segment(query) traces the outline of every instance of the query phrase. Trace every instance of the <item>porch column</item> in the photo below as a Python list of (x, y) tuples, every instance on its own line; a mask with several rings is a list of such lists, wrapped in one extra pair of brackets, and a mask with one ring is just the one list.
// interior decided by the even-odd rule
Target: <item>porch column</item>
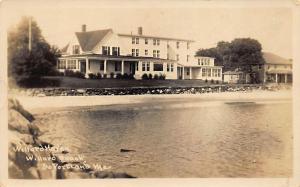
[(275, 77), (275, 82), (278, 83), (278, 74), (276, 72)]
[(122, 60), (121, 63), (121, 74), (124, 75), (124, 60)]
[(285, 83), (287, 83), (287, 74), (285, 74)]
[(105, 58), (104, 63), (104, 74), (107, 74), (107, 60)]
[(85, 72), (87, 76), (90, 71), (89, 62), (89, 60), (86, 56), (86, 72)]
[(76, 59), (76, 69), (80, 69), (79, 66), (79, 61), (80, 60)]
[(189, 70), (190, 72), (190, 81), (192, 78), (192, 68), (191, 66)]
[(184, 80), (185, 79), (184, 66), (182, 68), (182, 79)]

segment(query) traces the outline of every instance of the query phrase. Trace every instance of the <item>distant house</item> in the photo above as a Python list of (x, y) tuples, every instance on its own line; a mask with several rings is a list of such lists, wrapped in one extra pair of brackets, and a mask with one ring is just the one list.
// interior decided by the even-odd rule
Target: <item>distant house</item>
[(228, 83), (250, 83), (250, 76), (249, 74), (242, 71), (238, 69), (237, 69), (233, 71), (227, 71), (223, 73), (223, 82)]
[(143, 32), (142, 27), (139, 27), (137, 34), (124, 34), (116, 33), (111, 29), (91, 31), (86, 31), (86, 25), (82, 25), (82, 32), (76, 32), (68, 45), (62, 49), (63, 54), (57, 64), (57, 69), (62, 72), (66, 70), (79, 71), (85, 74), (86, 78), (91, 73), (95, 74), (99, 73), (108, 77), (118, 74), (131, 74), (137, 79), (141, 79), (144, 74), (163, 75), (168, 79), (195, 79), (222, 80), (222, 67), (218, 66), (214, 66), (214, 59), (207, 57), (194, 57), (195, 51), (192, 47), (194, 40), (146, 35)]
[(263, 65), (259, 65), (255, 66), (252, 67), (253, 71), (257, 72), (260, 82), (265, 83), (292, 83), (292, 60), (286, 59), (277, 55), (267, 52), (263, 52), (263, 57), (265, 62)]

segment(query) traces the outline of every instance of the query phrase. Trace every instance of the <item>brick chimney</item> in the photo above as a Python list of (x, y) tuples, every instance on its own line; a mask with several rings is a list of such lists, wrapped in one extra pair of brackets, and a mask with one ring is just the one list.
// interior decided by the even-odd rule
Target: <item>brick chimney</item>
[(82, 27), (82, 32), (86, 32), (86, 24), (83, 24)]
[(138, 35), (142, 35), (143, 33), (143, 28), (142, 27), (138, 27)]

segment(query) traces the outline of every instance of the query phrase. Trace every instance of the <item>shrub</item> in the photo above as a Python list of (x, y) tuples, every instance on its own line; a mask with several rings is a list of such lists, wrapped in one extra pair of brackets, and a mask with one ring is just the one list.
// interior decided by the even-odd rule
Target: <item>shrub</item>
[(216, 84), (219, 84), (219, 80), (216, 80)]
[(122, 75), (123, 79), (129, 79), (129, 75), (126, 73), (124, 73), (123, 77)]
[(134, 76), (135, 75), (131, 73), (130, 75), (129, 73), (129, 79), (135, 79)]
[(75, 71), (77, 72), (73, 73), (73, 77), (75, 77), (85, 79), (85, 74), (79, 71)]
[(159, 78), (159, 77), (156, 73), (154, 76), (155, 81), (156, 80), (160, 79)]
[(105, 72), (103, 75), (103, 78), (107, 79), (105, 78), (107, 78), (107, 74)]
[(160, 74), (159, 79), (161, 80), (165, 80), (166, 79), (166, 75), (164, 74)]
[(151, 73), (148, 75), (148, 79), (151, 80), (153, 77)]
[(122, 79), (123, 78), (121, 73), (117, 73), (116, 76), (117, 79)]
[(102, 77), (101, 73), (97, 73), (96, 76), (97, 79), (101, 79)]
[(142, 76), (142, 80), (147, 80), (148, 78), (148, 76), (145, 72)]
[(210, 82), (213, 84), (214, 82), (214, 80), (212, 78)]
[(207, 81), (209, 80), (205, 79), (205, 83), (209, 82)]
[(114, 78), (114, 72), (111, 72), (110, 74), (110, 78)]
[(72, 76), (74, 76), (74, 72), (71, 70), (66, 69), (64, 72), (64, 76), (74, 77)]
[(96, 79), (96, 75), (92, 73), (89, 73), (88, 76), (90, 79)]

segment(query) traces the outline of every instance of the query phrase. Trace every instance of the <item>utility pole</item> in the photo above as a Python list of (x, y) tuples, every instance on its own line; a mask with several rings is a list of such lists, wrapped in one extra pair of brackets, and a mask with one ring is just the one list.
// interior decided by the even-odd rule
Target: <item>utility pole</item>
[(31, 26), (32, 28), (31, 23), (31, 19), (32, 19), (30, 16), (29, 21), (29, 31), (28, 32), (29, 36), (29, 40), (28, 47), (30, 53), (32, 49), (32, 30)]

